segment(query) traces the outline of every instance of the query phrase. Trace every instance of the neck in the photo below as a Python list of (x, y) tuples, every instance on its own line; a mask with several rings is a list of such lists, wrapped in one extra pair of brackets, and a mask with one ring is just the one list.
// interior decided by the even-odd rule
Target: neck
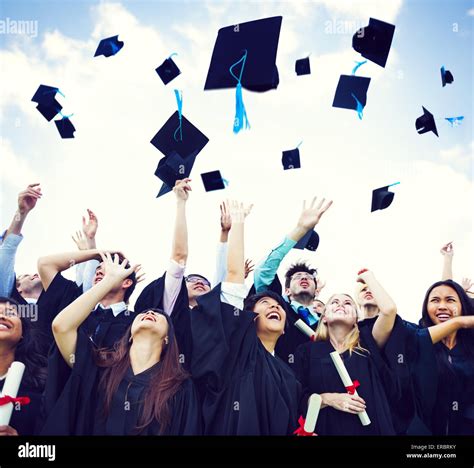
[(15, 357), (15, 349), (10, 347), (8, 347), (5, 345), (0, 345), (0, 376), (2, 376), (6, 374), (10, 366), (14, 361)]
[(258, 337), (267, 351), (273, 354), (275, 349), (276, 344), (279, 337), (274, 334), (258, 333)]
[(111, 293), (104, 297), (100, 302), (104, 307), (104, 308), (108, 308), (109, 307), (113, 304), (119, 303), (124, 301), (124, 297), (123, 294), (119, 293)]
[(371, 318), (375, 317), (379, 314), (380, 310), (379, 310), (378, 306), (372, 304), (368, 304), (363, 306), (363, 314), (364, 318)]
[(456, 346), (456, 332), (453, 332), (453, 333), (444, 338), (443, 339), (442, 341), (445, 346), (450, 350)]
[(27, 298), (38, 299), (41, 294), (43, 290), (41, 283), (39, 286), (29, 289), (23, 289), (19, 291), (20, 295), (24, 298)]
[(192, 308), (196, 307), (197, 306), (197, 302), (196, 298), (188, 298), (189, 300), (189, 307)]
[(144, 336), (136, 335), (133, 340), (130, 350), (130, 361), (132, 369), (135, 375), (148, 369), (160, 361), (162, 349), (162, 342), (160, 341), (158, 345), (155, 340), (150, 339), (149, 333), (148, 336)]
[(314, 299), (310, 294), (306, 293), (301, 293), (303, 294), (292, 294), (290, 298), (292, 300), (296, 301), (312, 310), (313, 301)]
[(329, 339), (336, 351), (341, 352), (345, 351), (345, 347), (344, 342), (347, 336), (351, 332), (351, 327), (345, 324), (339, 323), (335, 323), (337, 324), (332, 324), (328, 326)]

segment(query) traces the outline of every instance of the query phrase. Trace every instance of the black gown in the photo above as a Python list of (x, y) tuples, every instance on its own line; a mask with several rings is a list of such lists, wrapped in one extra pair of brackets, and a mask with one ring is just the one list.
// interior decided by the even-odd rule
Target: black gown
[[(180, 354), (180, 362), (188, 371), (190, 367), (192, 346), (190, 327), (190, 316), (191, 312), (185, 280), (183, 278), (181, 288), (171, 314), (172, 321), (179, 350)], [(135, 311), (140, 313), (150, 308), (156, 308), (163, 309), (163, 299), (166, 271), (162, 277), (158, 278), (145, 287), (139, 296), (135, 304)]]
[[(104, 371), (95, 364), (94, 351), (95, 346), (85, 332), (81, 329), (78, 333), (75, 363), (68, 380), (54, 407), (50, 412), (41, 431), (41, 435), (137, 435), (136, 424), (139, 418), (141, 409), (141, 403), (152, 372), (155, 366), (137, 375), (129, 368), (125, 377), (120, 384), (114, 396), (109, 414), (106, 419), (103, 413), (103, 398), (99, 389), (100, 375)], [(187, 379), (173, 398), (171, 423), (164, 431), (163, 435), (200, 435), (201, 418), (195, 390), (191, 380)], [(159, 423), (155, 421), (141, 431), (139, 435), (158, 435), (160, 431)]]
[[(341, 357), (352, 380), (357, 380), (361, 383), (357, 390), (358, 395), (365, 400), (367, 413), (372, 423), (367, 426), (363, 426), (358, 415), (326, 407), (320, 410), (315, 430), (318, 435), (394, 435), (395, 431), (393, 426), (389, 403), (391, 399), (399, 397), (396, 378), (384, 361), (368, 327), (363, 327), (360, 331), (360, 338), (361, 346), (369, 351), (369, 355), (363, 356), (353, 351), (351, 356), (348, 351), (344, 352)], [(307, 404), (308, 397), (313, 393), (347, 393), (330, 355), (335, 350), (330, 341), (307, 342), (297, 349), (296, 366), (297, 376), (304, 388), (303, 406)]]
[(198, 298), (198, 307), (191, 312), (192, 352), (191, 371), (203, 403), (202, 408), (204, 424), (204, 434), (211, 435), (283, 435), (292, 434), (297, 427), (298, 409), (301, 387), (290, 368), (276, 356), (275, 357), (265, 349), (257, 335), (254, 321), (255, 313), (234, 308), (220, 300), (221, 286), (217, 285), (211, 292)]
[[(41, 398), (41, 390), (36, 388), (31, 388), (24, 385), (24, 381), (23, 379), (18, 391), (17, 397), (30, 397), (30, 403), (26, 405), (20, 405), (14, 404), (12, 414), (9, 425), (15, 429), (20, 436), (26, 436), (35, 435), (38, 421), (40, 416)], [(5, 379), (0, 380), (0, 393), (3, 389)]]

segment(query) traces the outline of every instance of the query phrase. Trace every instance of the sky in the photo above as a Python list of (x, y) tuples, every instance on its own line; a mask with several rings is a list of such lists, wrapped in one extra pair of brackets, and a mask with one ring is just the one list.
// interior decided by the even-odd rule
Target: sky
[[(301, 259), (313, 265), (327, 284), (320, 295), (323, 301), (335, 292), (353, 293), (358, 270), (369, 267), (396, 302), (401, 317), (417, 322), (426, 289), (441, 276), (442, 258), (439, 251), (444, 242), (454, 241), (454, 278), (474, 277), (473, 266), (473, 32), (474, 4), (470, 1), (385, 0), (381, 1), (322, 0), (309, 2), (247, 1), (34, 1), (0, 0), (0, 225), (6, 229), (15, 211), (17, 194), (29, 183), (41, 182), (44, 195), (26, 222), (16, 264), (17, 273), (34, 272), (38, 256), (76, 249), (70, 235), (78, 229), (87, 207), (95, 211), (99, 219), (98, 247), (123, 250), (133, 263), (141, 263), (148, 276), (132, 297), (132, 304), (141, 289), (165, 270), (170, 256), (175, 203), (172, 194), (156, 199), (161, 183), (153, 174), (162, 155), (149, 141), (177, 108), (173, 89), (183, 90), (183, 114), (211, 140), (198, 156), (191, 175), (193, 188), (188, 205), (189, 255), (188, 270), (213, 278), (219, 230), (219, 201), (230, 197), (255, 204), (246, 226), (246, 256), (259, 263), (297, 223), (303, 200), (318, 196), (334, 201), (316, 228), (321, 240), (316, 252), (292, 250), (282, 263), (280, 277), (291, 263)], [(203, 91), (218, 28), (277, 15), (283, 18), (276, 62), (281, 80), (277, 89), (263, 93), (242, 92), (252, 129), (232, 134), (235, 98), (234, 90)], [(339, 75), (349, 74), (360, 55), (352, 49), (352, 36), (359, 27), (367, 26), (370, 16), (397, 26), (385, 69), (369, 61), (357, 73), (372, 78), (362, 121), (354, 111), (331, 107)], [(58, 97), (65, 114), (74, 114), (75, 139), (61, 139), (53, 123), (46, 122), (30, 99), (40, 84), (59, 87), (66, 97)], [(395, 198), (390, 208), (370, 213), (371, 190), (395, 182)], [(172, 52), (182, 74), (165, 87), (154, 70)], [(219, 169), (230, 184), (225, 190), (205, 193), (199, 174)], [(111, 58), (93, 56), (100, 39), (118, 34), (124, 48)], [(439, 135), (416, 133), (415, 121), (424, 106), (435, 116)], [(281, 152), (295, 147), (300, 141), (301, 169), (283, 171)], [(294, 61), (310, 54), (311, 75), (296, 77)], [(440, 74), (442, 64), (453, 73), (454, 82), (442, 88)], [(22, 35), (14, 31), (11, 21), (28, 21), (29, 29)], [(463, 125), (452, 128), (443, 118), (464, 115)]]

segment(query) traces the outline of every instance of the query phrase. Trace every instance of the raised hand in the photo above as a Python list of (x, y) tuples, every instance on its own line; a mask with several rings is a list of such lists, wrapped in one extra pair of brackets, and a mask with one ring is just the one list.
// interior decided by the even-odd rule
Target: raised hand
[(233, 223), (243, 223), (248, 215), (251, 211), (253, 204), (245, 206), (242, 202), (239, 202), (235, 200), (227, 200), (227, 204), (232, 222)]
[(440, 249), (440, 253), (444, 256), (448, 256), (452, 257), (454, 255), (454, 251), (453, 247), (452, 242), (450, 242), (446, 244)]
[(29, 184), (27, 188), (23, 191), (19, 193), (18, 198), (18, 210), (21, 215), (27, 214), (35, 207), (37, 202), (42, 196), (41, 188), (39, 183), (32, 183), (34, 184)]
[(324, 198), (318, 202), (315, 196), (310, 205), (305, 200), (303, 203), (303, 209), (300, 215), (298, 222), (298, 227), (308, 231), (314, 228), (319, 221), (321, 217), (328, 209), (332, 204), (332, 200), (326, 203)]
[(82, 220), (82, 229), (87, 239), (94, 239), (97, 232), (98, 226), (98, 221), (97, 217), (92, 210), (88, 209), (87, 208), (88, 217), (88, 221), (83, 215)]
[(245, 280), (251, 272), (254, 271), (255, 265), (253, 264), (251, 259), (246, 259), (245, 262)]
[(136, 280), (137, 284), (145, 280), (146, 273), (143, 271), (141, 265), (138, 265), (137, 269), (135, 271), (136, 276)]
[(318, 277), (317, 276), (316, 281), (317, 287), (315, 292), (317, 296), (319, 296), (322, 290), (326, 285), (326, 281)]
[(106, 279), (112, 282), (113, 284), (120, 285), (124, 279), (134, 272), (136, 272), (141, 265), (135, 265), (132, 267), (126, 267), (129, 263), (125, 257), (121, 263), (118, 254), (114, 254), (107, 252), (99, 252), (102, 259), (102, 266), (104, 270), (104, 280)]
[(463, 288), (466, 292), (471, 290), (471, 288), (474, 284), (472, 280), (469, 278), (462, 278), (462, 280), (461, 284)]
[(374, 275), (373, 274), (371, 271), (365, 268), (361, 270), (360, 270), (357, 275), (358, 275), (356, 281), (361, 283), (366, 284), (368, 279), (372, 279)]
[(71, 236), (73, 241), (74, 241), (79, 250), (87, 250), (88, 248), (87, 240), (84, 236), (83, 232), (79, 231), (75, 231), (77, 232)]
[(220, 220), (221, 226), (221, 230), (222, 232), (226, 232), (230, 231), (232, 224), (232, 220), (227, 206), (225, 202), (220, 203), (220, 210), (221, 216)]
[(190, 185), (191, 180), (190, 178), (186, 178), (181, 180), (177, 180), (173, 189), (173, 191), (178, 200), (187, 201), (189, 197), (189, 192), (193, 190), (192, 189)]

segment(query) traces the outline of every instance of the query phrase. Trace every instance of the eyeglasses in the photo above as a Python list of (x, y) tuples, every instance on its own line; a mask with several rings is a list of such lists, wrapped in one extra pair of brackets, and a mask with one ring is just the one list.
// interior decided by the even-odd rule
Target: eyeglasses
[(196, 283), (200, 282), (206, 286), (210, 287), (211, 286), (210, 282), (206, 279), (202, 277), (198, 276), (188, 276), (187, 278), (186, 276), (186, 281), (190, 283)]
[(308, 273), (296, 273), (290, 277), (292, 278), (290, 279), (297, 280), (306, 279), (311, 280), (315, 280), (314, 276)]

